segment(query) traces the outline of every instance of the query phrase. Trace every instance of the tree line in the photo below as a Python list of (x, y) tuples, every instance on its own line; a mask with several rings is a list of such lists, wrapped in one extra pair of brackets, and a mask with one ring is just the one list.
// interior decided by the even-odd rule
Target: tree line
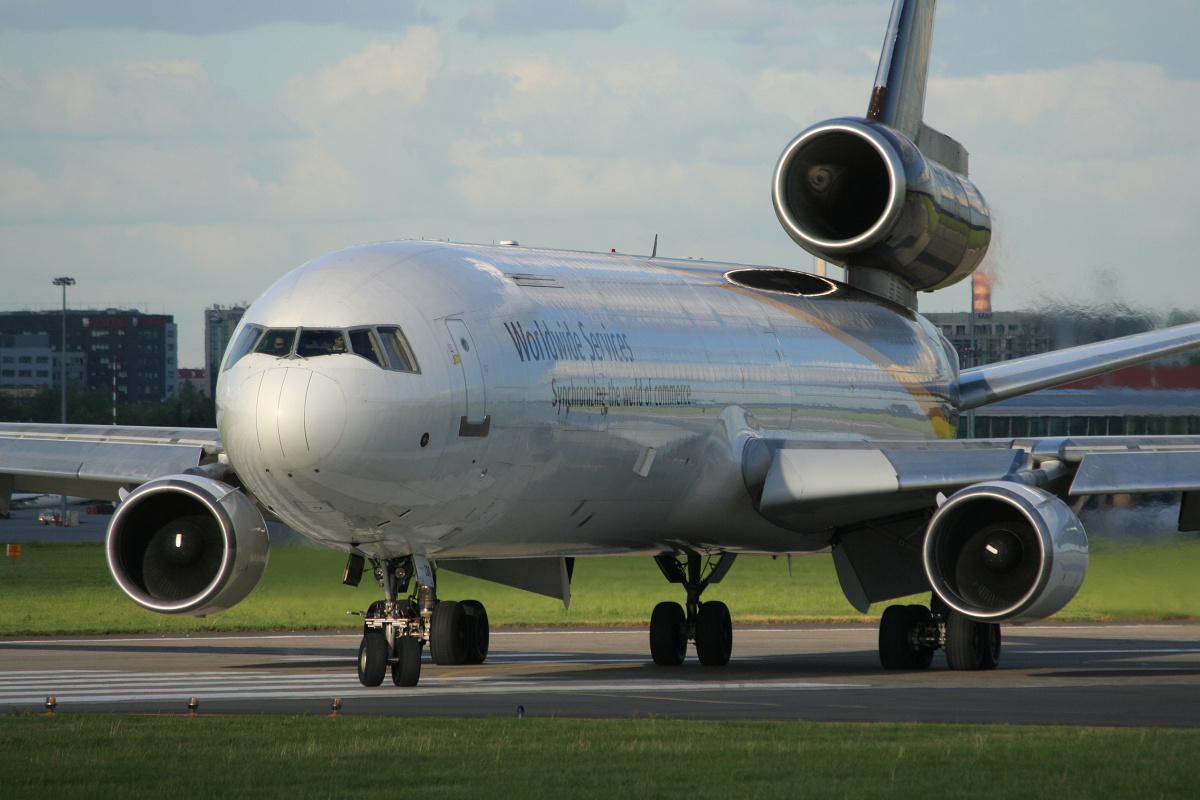
[[(170, 427), (199, 427), (212, 428), (216, 426), (215, 399), (200, 394), (192, 385), (184, 384), (174, 398), (162, 402), (117, 406), (116, 420), (118, 425)], [(44, 387), (32, 396), (20, 397), (0, 394), (0, 421), (11, 422), (61, 423), (61, 393), (57, 388)], [(107, 390), (88, 391), (78, 384), (69, 382), (67, 396), (67, 423), (105, 425), (113, 423), (112, 393)]]

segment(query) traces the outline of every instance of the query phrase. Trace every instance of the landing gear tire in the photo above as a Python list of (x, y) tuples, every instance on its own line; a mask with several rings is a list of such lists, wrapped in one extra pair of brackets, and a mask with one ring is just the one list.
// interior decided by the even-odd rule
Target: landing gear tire
[(953, 670), (985, 670), (994, 669), (998, 663), (1001, 645), (1000, 625), (993, 623), (987, 623), (974, 620), (956, 611), (950, 611), (946, 621), (945, 647), (949, 668)]
[[(913, 669), (926, 669), (931, 666), (936, 647), (925, 645), (918, 641), (913, 649), (909, 650), (909, 667)], [(931, 611), (928, 607), (921, 605), (909, 605), (908, 607), (910, 621), (914, 631), (922, 627), (933, 623), (933, 616)]]
[(463, 664), (482, 664), (488, 655), (490, 634), (489, 622), (486, 610), (481, 602), (473, 600), (465, 600), (460, 603), (464, 612), (464, 624), (467, 629), (466, 643)]
[(655, 607), (652, 613), (650, 624), (650, 648), (654, 663), (660, 666), (680, 666), (685, 659), (687, 644), (687, 624), (685, 610), (676, 602), (662, 602)]
[(892, 670), (925, 669), (931, 665), (935, 648), (920, 643), (916, 638), (917, 631), (933, 622), (931, 610), (921, 605), (898, 606), (887, 607), (882, 617), (879, 630), (879, 655), (881, 667)]
[(415, 636), (406, 635), (398, 638), (396, 644), (396, 660), (392, 663), (391, 670), (392, 681), (396, 686), (407, 687), (416, 686), (419, 681), (421, 670), (421, 652), (422, 648), (420, 639)]
[(358, 674), (361, 685), (369, 687), (379, 686), (382, 682), (387, 669), (388, 655), (388, 642), (380, 632), (369, 632), (364, 635), (360, 644), (358, 660)]
[(468, 649), (470, 632), (466, 623), (467, 617), (461, 603), (454, 601), (440, 601), (434, 608), (430, 626), (429, 642), (431, 655), (437, 665), (464, 665)]
[(893, 605), (886, 608), (882, 616), (879, 628), (878, 650), (881, 665), (884, 669), (899, 670), (908, 668), (909, 641), (911, 630), (909, 611), (906, 606)]
[(695, 620), (695, 640), (698, 659), (704, 666), (724, 666), (729, 662), (732, 650), (732, 626), (730, 614), (726, 605), (719, 601), (711, 601), (702, 604)]

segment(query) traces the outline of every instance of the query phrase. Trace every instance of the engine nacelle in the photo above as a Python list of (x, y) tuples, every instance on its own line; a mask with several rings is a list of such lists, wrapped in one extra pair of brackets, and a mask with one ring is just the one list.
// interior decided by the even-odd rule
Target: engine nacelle
[(838, 119), (821, 123), (803, 132), (786, 147), (776, 167), (773, 183), (773, 201), (778, 218), (792, 239), (815, 256), (834, 263), (882, 270), (901, 278), (912, 290), (932, 290), (950, 285), (969, 275), (982, 261), (990, 241), (990, 211), (976, 187), (963, 176), (923, 156), (917, 146), (900, 133), (883, 125), (852, 119)]
[(1020, 484), (1000, 481), (977, 484), (957, 492), (941, 506), (929, 523), (924, 546), (924, 566), (934, 592), (952, 608), (976, 619), (992, 622), (1042, 619), (1062, 609), (1075, 595), (1084, 579), (1089, 555), (1085, 530), (1077, 517), (1063, 501), (1041, 489)]
[(106, 547), (109, 567), (120, 588), (136, 603), (157, 613), (201, 616), (225, 610), (245, 598), (259, 582), (268, 561), (268, 533), (261, 513), (244, 493), (224, 483), (206, 477), (190, 475), (173, 475), (147, 482), (129, 494), (114, 513), (108, 529)]

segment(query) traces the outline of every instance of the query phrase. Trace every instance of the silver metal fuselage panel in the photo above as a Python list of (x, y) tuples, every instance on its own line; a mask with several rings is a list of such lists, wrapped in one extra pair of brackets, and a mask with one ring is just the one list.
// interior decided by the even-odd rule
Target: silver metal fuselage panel
[(318, 259), (283, 277), (248, 310), (241, 324), (273, 329), (401, 326), (418, 360), (419, 373), (389, 371), (352, 352), (304, 358), (251, 353), (222, 371), (218, 385), (219, 426), (228, 457), (249, 490), (269, 511), (302, 533), (332, 546), (382, 557), (413, 553), (441, 557), (580, 555), (662, 550), (676, 544), (760, 552), (799, 552), (828, 546), (829, 530), (798, 533), (775, 526), (756, 512), (742, 477), (742, 448), (751, 436), (801, 436), (808, 440), (930, 439), (951, 437), (956, 424), (954, 356), (935, 329), (916, 314), (837, 283), (811, 296), (756, 290), (725, 279), (734, 265), (427, 242), (401, 242), (353, 248)]

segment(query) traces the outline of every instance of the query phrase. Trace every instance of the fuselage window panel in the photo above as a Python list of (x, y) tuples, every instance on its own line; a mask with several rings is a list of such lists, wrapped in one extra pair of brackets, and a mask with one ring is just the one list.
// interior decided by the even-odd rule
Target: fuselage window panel
[(380, 326), (378, 330), (392, 369), (400, 371), (416, 373), (420, 371), (417, 361), (407, 340), (399, 327), (389, 326)]
[(222, 371), (227, 370), (243, 357), (253, 350), (264, 330), (260, 325), (247, 325), (240, 333), (229, 349)]
[(302, 329), (296, 351), (296, 355), (307, 358), (318, 356), (338, 354), (347, 352), (344, 332), (340, 330), (322, 329)]
[(386, 367), (386, 357), (379, 343), (378, 338), (373, 330), (369, 328), (349, 330), (350, 346), (353, 353), (362, 357), (381, 367)]
[(281, 357), (287, 356), (291, 353), (296, 334), (296, 329), (276, 329), (267, 331), (260, 340), (254, 352)]

